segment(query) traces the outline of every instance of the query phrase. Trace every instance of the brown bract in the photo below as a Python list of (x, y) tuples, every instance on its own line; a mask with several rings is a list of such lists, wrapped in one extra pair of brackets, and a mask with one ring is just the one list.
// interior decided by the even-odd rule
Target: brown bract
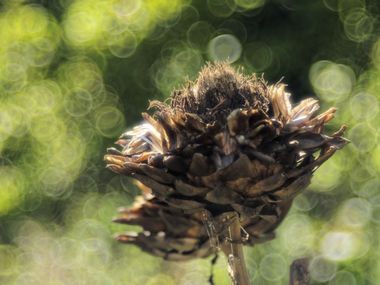
[(151, 253), (172, 260), (183, 260), (191, 258), (208, 256), (214, 250), (210, 245), (215, 236), (222, 236), (229, 224), (225, 214), (235, 210), (239, 215), (242, 231), (248, 233), (245, 243), (251, 245), (272, 239), (276, 228), (286, 215), (295, 196), (307, 187), (314, 171), (348, 142), (342, 137), (345, 127), (330, 135), (323, 134), (324, 125), (333, 118), (336, 109), (332, 108), (321, 114), (315, 114), (319, 108), (318, 101), (309, 97), (293, 107), (284, 84), (269, 85), (261, 78), (244, 76), (226, 64), (210, 64), (203, 69), (195, 82), (189, 82), (184, 88), (173, 93), (168, 104), (155, 101), (151, 103), (151, 108), (155, 109), (153, 116), (143, 113), (145, 122), (124, 133), (116, 143), (120, 149), (110, 148), (105, 158), (108, 168), (117, 173), (132, 177), (141, 182), (143, 194), (132, 208), (122, 210), (121, 215), (116, 221), (122, 223), (140, 225), (144, 230), (136, 234), (127, 233), (117, 237), (120, 241), (134, 244)]

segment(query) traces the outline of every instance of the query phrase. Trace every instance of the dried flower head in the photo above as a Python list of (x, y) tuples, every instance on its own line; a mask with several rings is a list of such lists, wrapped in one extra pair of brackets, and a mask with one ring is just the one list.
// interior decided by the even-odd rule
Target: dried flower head
[(168, 104), (155, 101), (150, 104), (155, 111), (152, 117), (144, 113), (144, 123), (123, 134), (117, 142), (121, 149), (110, 148), (105, 158), (108, 168), (115, 172), (133, 177), (139, 181), (144, 195), (139, 197), (132, 208), (122, 210), (117, 222), (140, 225), (144, 230), (136, 234), (127, 233), (119, 236), (120, 241), (134, 244), (151, 253), (172, 260), (179, 260), (207, 256), (213, 252), (212, 244), (218, 244), (218, 237), (223, 236), (228, 226), (228, 213), (237, 211), (242, 229), (246, 236), (244, 243), (250, 245), (272, 239), (276, 228), (286, 215), (296, 195), (307, 187), (314, 171), (348, 142), (342, 136), (344, 127), (330, 136), (322, 133), (325, 124), (333, 118), (336, 109), (332, 108), (316, 116), (319, 105), (315, 99), (307, 98), (293, 108), (284, 84), (268, 85), (262, 78), (244, 76), (226, 64), (210, 64), (201, 71), (195, 82), (189, 82), (184, 88), (173, 93)]

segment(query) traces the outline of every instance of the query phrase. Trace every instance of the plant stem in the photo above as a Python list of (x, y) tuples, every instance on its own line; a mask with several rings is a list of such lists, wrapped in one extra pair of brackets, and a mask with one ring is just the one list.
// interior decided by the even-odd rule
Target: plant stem
[(244, 258), (243, 247), (241, 233), (241, 227), (238, 214), (235, 212), (231, 212), (231, 216), (228, 219), (232, 221), (228, 229), (228, 236), (222, 245), (222, 249), (226, 256), (228, 261), (229, 270), (229, 274), (232, 280), (232, 285), (250, 285), (246, 266)]
[(295, 260), (292, 264), (290, 270), (290, 285), (309, 285), (310, 283), (310, 274), (308, 270), (309, 262), (308, 258), (303, 258), (301, 259)]

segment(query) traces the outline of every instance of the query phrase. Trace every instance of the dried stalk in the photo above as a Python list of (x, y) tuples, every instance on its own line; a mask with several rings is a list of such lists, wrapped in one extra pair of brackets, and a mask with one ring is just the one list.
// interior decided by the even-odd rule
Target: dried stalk
[(228, 229), (227, 237), (225, 239), (222, 245), (222, 249), (227, 258), (228, 262), (228, 271), (232, 281), (232, 285), (249, 285), (249, 279), (245, 262), (244, 257), (242, 240), (241, 231), (241, 227), (238, 215), (236, 212), (232, 212), (228, 219), (232, 221)]

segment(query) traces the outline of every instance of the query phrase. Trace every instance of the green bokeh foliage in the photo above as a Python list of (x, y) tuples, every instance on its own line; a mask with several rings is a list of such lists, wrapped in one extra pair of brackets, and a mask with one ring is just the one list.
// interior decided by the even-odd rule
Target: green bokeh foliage
[[(318, 170), (309, 189), (297, 198), (289, 216), (279, 229), (277, 239), (264, 245), (246, 249), (248, 267), (254, 284), (287, 284), (289, 264), (296, 258), (310, 256), (312, 260), (310, 267), (313, 283), (341, 285), (380, 284), (380, 248), (378, 242), (380, 231), (380, 148), (378, 144), (379, 125), (380, 49), (379, 19), (380, 3), (375, 0), (319, 0), (313, 1), (271, 0), (41, 0), (37, 1), (3, 0), (0, 4), (0, 284), (150, 284), (207, 284), (210, 260), (198, 260), (179, 264), (164, 262), (133, 247), (117, 244), (112, 238), (114, 234), (127, 229), (110, 223), (118, 207), (130, 205), (138, 192), (129, 179), (116, 176), (105, 170), (102, 158), (105, 150), (126, 127), (131, 127), (141, 120), (140, 113), (146, 109), (149, 100), (167, 98), (172, 90), (195, 76), (206, 61), (225, 60), (242, 67), (246, 73), (263, 73), (268, 81), (274, 83), (283, 78), (296, 101), (313, 94), (320, 99), (323, 111), (333, 104), (338, 108), (337, 117), (327, 130), (331, 132), (344, 123), (349, 126), (347, 134), (352, 143)], [(214, 268), (216, 284), (229, 284), (224, 260), (220, 259)]]

